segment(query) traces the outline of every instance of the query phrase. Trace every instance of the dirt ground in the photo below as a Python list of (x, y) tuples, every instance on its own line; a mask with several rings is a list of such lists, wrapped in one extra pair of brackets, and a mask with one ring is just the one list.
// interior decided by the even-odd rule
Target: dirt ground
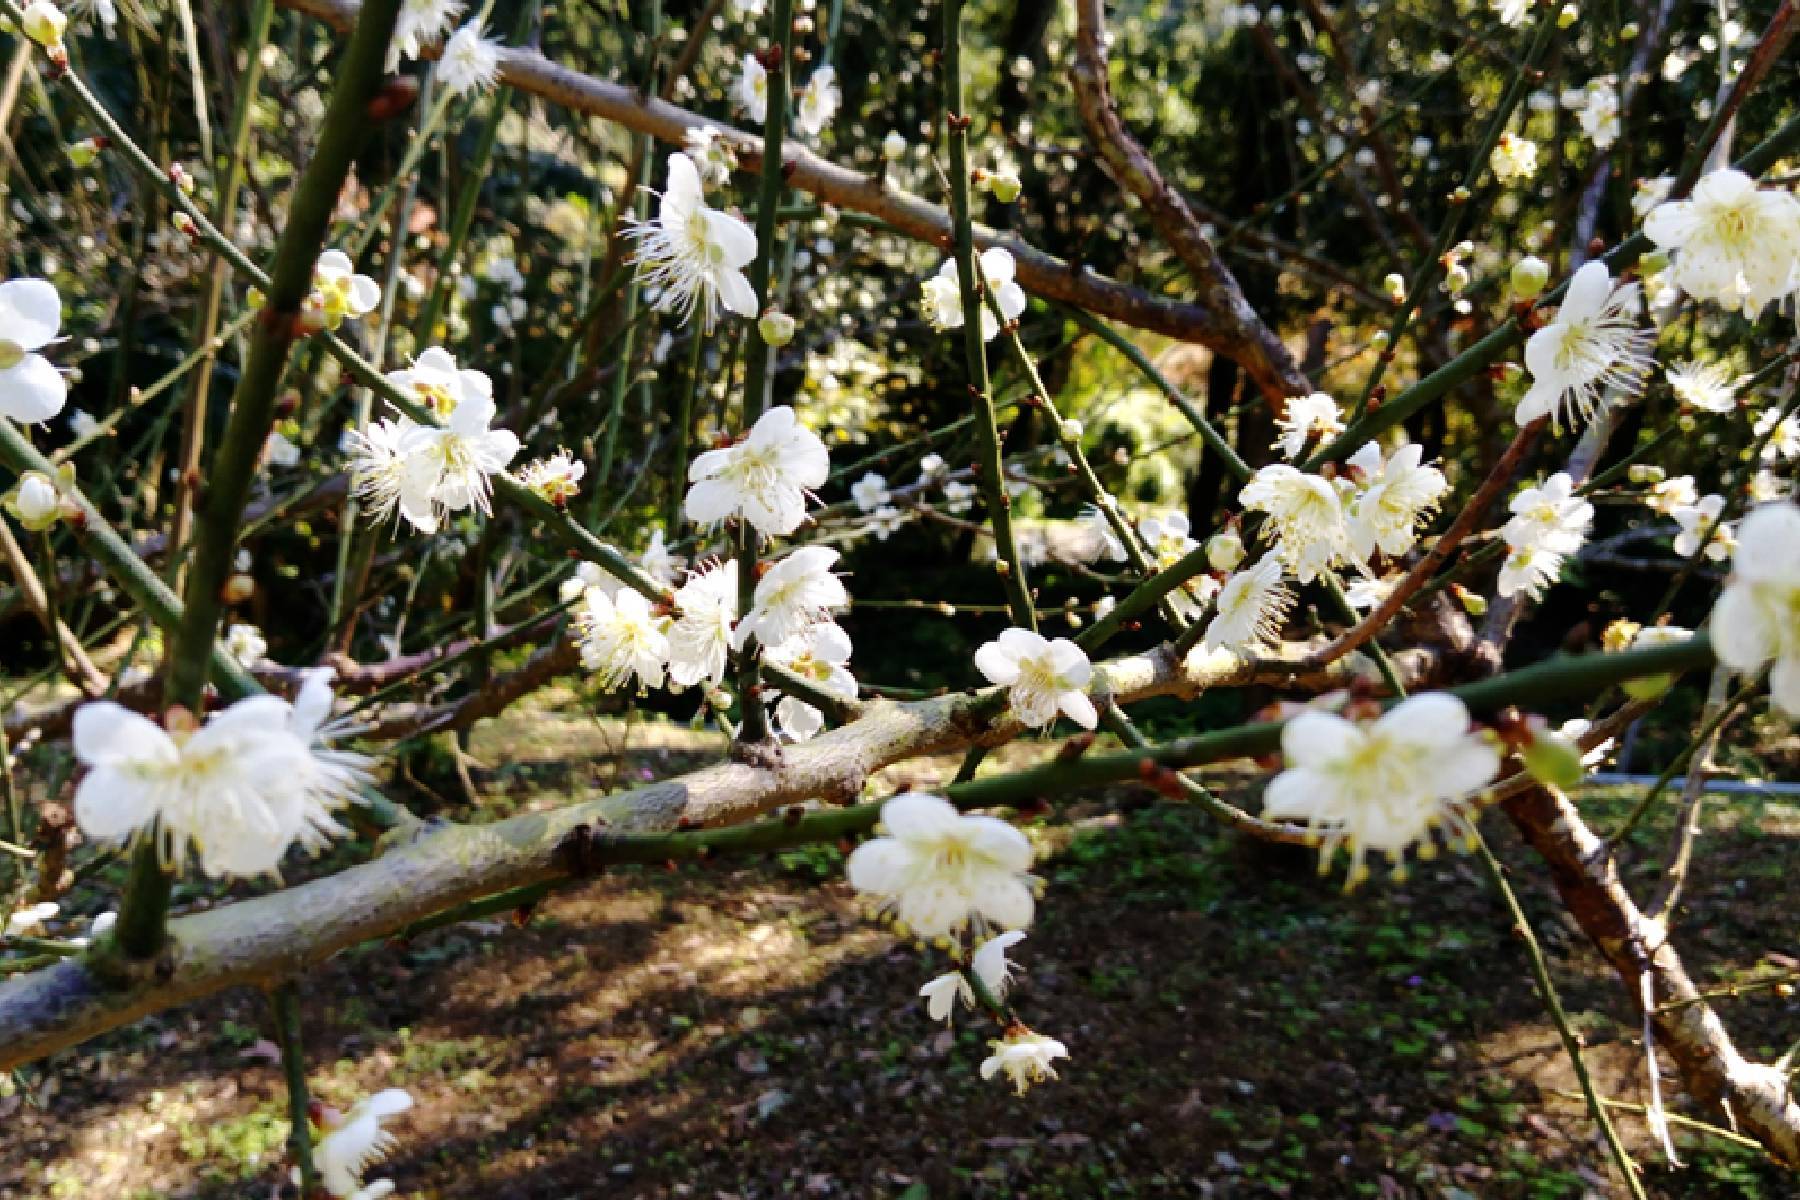
[[(1061, 1081), (1019, 1096), (976, 1073), (992, 1031), (964, 1012), (951, 1030), (928, 1021), (914, 993), (941, 966), (867, 919), (841, 880), (841, 853), (833, 848), (702, 871), (624, 870), (548, 900), (523, 927), (505, 919), (473, 923), (344, 954), (304, 984), (313, 1090), (340, 1105), (379, 1087), (405, 1086), (417, 1099), (386, 1171), (406, 1197), (905, 1197), (1614, 1197), (1617, 1188), (1498, 900), (1473, 863), (1452, 855), (1346, 898), (1303, 852), (1273, 851), (1218, 834), (1201, 812), (1119, 792), (1061, 808), (1033, 824), (1048, 885), (1039, 920), (1020, 949), (1016, 1005), (1029, 1022), (1069, 1045)], [(272, 1197), (283, 1173), (284, 1097), (261, 996), (234, 993), (139, 1024), (21, 1073), (0, 1101), (0, 1197)], [(1707, 845), (1676, 932), (1698, 977), (1720, 986), (1794, 969), (1790, 850), (1800, 811), (1739, 797), (1712, 809)], [(716, 754), (707, 739), (666, 728), (627, 730), (533, 710), (482, 731), (475, 744), (483, 819)], [(1547, 894), (1534, 864), (1491, 815), (1486, 828), (1514, 869), (1603, 1089), (1628, 1105), (1647, 1098), (1645, 1058), (1617, 986)], [(1621, 1110), (1619, 1122), (1658, 1197), (1800, 1196), (1800, 1184), (1725, 1137), (1679, 1128), (1679, 1171), (1651, 1147), (1640, 1115)], [(1775, 1057), (1800, 1033), (1800, 1002), (1771, 988), (1723, 1002), (1724, 1016), (1746, 1053)], [(1641, 836), (1648, 868), (1668, 831), (1657, 826)], [(1616, 813), (1622, 798), (1595, 794), (1584, 805)]]

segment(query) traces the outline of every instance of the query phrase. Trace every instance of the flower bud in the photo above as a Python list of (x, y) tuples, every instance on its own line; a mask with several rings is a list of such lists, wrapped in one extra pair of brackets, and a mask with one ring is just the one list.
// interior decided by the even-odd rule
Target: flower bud
[(55, 483), (51, 478), (38, 471), (27, 471), (21, 476), (15, 489), (7, 501), (7, 507), (26, 529), (35, 532), (50, 528), (61, 514), (61, 498)]
[(67, 17), (50, 0), (34, 0), (23, 9), (21, 27), (27, 37), (47, 48), (60, 46), (67, 23)]
[(1383, 285), (1387, 295), (1393, 303), (1398, 304), (1404, 301), (1407, 291), (1407, 284), (1405, 278), (1398, 273), (1391, 273), (1384, 277)]
[(1557, 17), (1557, 24), (1559, 29), (1567, 29), (1579, 20), (1580, 12), (1577, 5), (1570, 3), (1563, 6), (1560, 10)]
[(908, 144), (904, 136), (897, 131), (891, 131), (883, 141), (882, 150), (885, 159), (890, 162), (897, 162), (905, 156), (908, 150)]
[(1378, 330), (1370, 337), (1370, 348), (1378, 353), (1385, 352), (1391, 343), (1391, 338), (1387, 330)]
[(986, 174), (984, 182), (985, 189), (995, 199), (1001, 203), (1011, 203), (1017, 199), (1022, 189), (1022, 184), (1016, 170), (1008, 165)]
[(255, 592), (255, 582), (248, 574), (236, 573), (227, 578), (223, 590), (223, 598), (227, 604), (242, 604), (251, 599)]
[(765, 343), (773, 347), (781, 347), (792, 341), (796, 331), (796, 320), (784, 312), (774, 309), (769, 309), (763, 313), (758, 322), (758, 329)]
[(1540, 730), (1520, 752), (1520, 757), (1528, 773), (1540, 783), (1563, 790), (1571, 789), (1579, 785), (1586, 774), (1579, 745), (1557, 733)]
[(103, 146), (100, 138), (89, 137), (72, 143), (65, 148), (65, 154), (69, 162), (78, 169), (86, 168), (96, 161)]
[(1666, 477), (1666, 471), (1662, 467), (1652, 464), (1631, 464), (1628, 470), (1628, 478), (1633, 484), (1648, 485), (1662, 482)]
[(1245, 556), (1245, 548), (1241, 537), (1235, 529), (1226, 529), (1210, 538), (1206, 544), (1206, 555), (1208, 563), (1215, 571), (1229, 572), (1235, 570), (1242, 562)]
[(1548, 282), (1550, 271), (1548, 264), (1534, 255), (1529, 255), (1515, 262), (1510, 273), (1510, 284), (1514, 295), (1520, 299), (1532, 299), (1541, 293)]
[(1085, 431), (1083, 423), (1077, 419), (1067, 418), (1061, 421), (1058, 428), (1060, 437), (1065, 441), (1079, 443)]

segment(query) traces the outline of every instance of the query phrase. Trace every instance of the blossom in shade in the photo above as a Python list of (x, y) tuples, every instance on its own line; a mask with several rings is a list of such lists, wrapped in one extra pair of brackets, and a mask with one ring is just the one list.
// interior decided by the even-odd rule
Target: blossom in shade
[(303, 305), (303, 314), (320, 327), (336, 330), (347, 319), (359, 319), (378, 308), (381, 298), (380, 286), (373, 278), (356, 272), (348, 255), (341, 251), (333, 249), (322, 252), (316, 263), (312, 289)]
[(888, 503), (890, 499), (888, 481), (878, 473), (869, 472), (850, 487), (850, 494), (853, 501), (862, 512), (871, 512)]
[(1731, 574), (1712, 613), (1710, 628), (1715, 650), (1721, 663), (1739, 672), (1753, 672), (1772, 662), (1769, 683), (1773, 704), (1790, 717), (1800, 718), (1800, 508), (1791, 503), (1775, 503), (1752, 510), (1740, 523)]
[(1674, 286), (1695, 297), (1754, 317), (1770, 302), (1793, 292), (1800, 277), (1800, 202), (1787, 187), (1759, 188), (1751, 177), (1733, 168), (1722, 168), (1703, 176), (1694, 188), (1690, 199), (1662, 202), (1645, 217), (1644, 232), (1658, 247), (1674, 256), (1669, 277)]
[(1466, 805), (1471, 796), (1494, 779), (1501, 759), (1492, 742), (1472, 730), (1468, 712), (1460, 700), (1443, 692), (1410, 697), (1373, 722), (1357, 723), (1333, 713), (1310, 711), (1290, 720), (1282, 729), (1282, 748), (1287, 767), (1271, 782), (1265, 796), (1265, 816), (1306, 822), (1323, 839), (1321, 867), (1326, 868), (1339, 846), (1347, 847), (1351, 856), (1349, 887), (1368, 878), (1367, 852), (1377, 849), (1399, 864), (1412, 846), (1429, 855), (1435, 830), (1442, 824), (1452, 835), (1472, 836)]
[(981, 1063), (980, 1074), (985, 1081), (1003, 1073), (1014, 1086), (1017, 1094), (1023, 1095), (1031, 1085), (1058, 1077), (1051, 1064), (1055, 1059), (1068, 1057), (1068, 1050), (1060, 1041), (1021, 1027), (1009, 1031), (1004, 1038), (990, 1041), (991, 1055)]
[(1635, 282), (1615, 286), (1604, 262), (1586, 263), (1572, 278), (1555, 319), (1532, 334), (1525, 347), (1525, 361), (1533, 381), (1514, 412), (1520, 426), (1549, 415), (1559, 427), (1565, 419), (1589, 421), (1610, 402), (1609, 392), (1632, 397), (1641, 392), (1654, 334), (1638, 327), (1636, 315), (1640, 289)]
[(1702, 535), (1706, 538), (1705, 557), (1714, 562), (1721, 562), (1732, 557), (1735, 549), (1734, 530), (1732, 524), (1719, 520), (1725, 505), (1725, 497), (1715, 493), (1701, 497), (1695, 504), (1677, 506), (1670, 513), (1680, 529), (1672, 544), (1675, 553), (1685, 558), (1700, 552)]
[(912, 931), (926, 938), (953, 935), (972, 923), (981, 928), (1018, 929), (1030, 924), (1034, 908), (1030, 843), (1019, 830), (993, 817), (962, 814), (944, 798), (922, 793), (906, 793), (887, 801), (882, 810), (883, 835), (865, 842), (852, 853), (845, 867), (850, 886), (876, 900)]
[[(835, 623), (824, 622), (810, 626), (800, 636), (770, 648), (768, 659), (810, 682), (827, 694), (846, 700), (856, 700), (860, 687), (847, 666), (853, 649), (849, 636)], [(775, 714), (781, 732), (797, 742), (809, 740), (824, 728), (824, 715), (813, 705), (795, 696), (783, 696), (776, 705)]]
[(1061, 713), (1086, 730), (1095, 729), (1098, 712), (1085, 690), (1093, 674), (1089, 659), (1079, 646), (1067, 639), (1048, 640), (1028, 629), (1010, 628), (976, 650), (974, 665), (991, 683), (1007, 688), (1010, 710), (1021, 723), (1034, 728), (1050, 724)]
[(741, 442), (699, 455), (690, 467), (685, 512), (689, 519), (703, 525), (714, 525), (730, 517), (742, 517), (764, 536), (787, 536), (804, 520), (808, 492), (824, 484), (829, 474), (829, 454), (820, 438), (802, 425), (790, 407), (778, 406), (763, 414)]
[(684, 139), (684, 152), (694, 164), (704, 187), (715, 188), (724, 186), (737, 166), (737, 159), (730, 142), (722, 136), (718, 126), (701, 124), (689, 128)]
[(67, 395), (67, 382), (62, 375), (39, 351), (57, 341), (61, 322), (61, 300), (54, 286), (44, 279), (28, 278), (0, 282), (0, 416), (26, 425), (50, 420), (63, 409)]
[(712, 330), (720, 307), (739, 316), (755, 317), (758, 299), (744, 270), (757, 256), (757, 238), (750, 226), (736, 217), (706, 205), (699, 172), (692, 160), (678, 151), (668, 157), (668, 177), (655, 219), (631, 223), (625, 232), (636, 244), (634, 260), (641, 284), (656, 293), (655, 305), (659, 311), (678, 314), (685, 322), (699, 313), (703, 330)]

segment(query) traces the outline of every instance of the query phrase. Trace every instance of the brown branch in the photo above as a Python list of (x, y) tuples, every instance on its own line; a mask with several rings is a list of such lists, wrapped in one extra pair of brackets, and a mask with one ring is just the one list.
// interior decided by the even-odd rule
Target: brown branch
[[(1016, 258), (1018, 283), (1037, 296), (1078, 306), (1121, 323), (1230, 354), (1243, 350), (1237, 315), (1216, 312), (1206, 306), (1164, 299), (1042, 252), (1019, 239), (978, 225), (974, 234), (979, 247), (1002, 246)], [(534, 49), (513, 47), (501, 51), (501, 79), (506, 85), (578, 112), (594, 115), (677, 147), (684, 146), (689, 129), (712, 126), (728, 142), (744, 170), (762, 171), (761, 139), (660, 99), (647, 99), (631, 87), (596, 79), (550, 61)], [(950, 245), (951, 223), (944, 209), (896, 189), (877, 176), (866, 176), (829, 162), (803, 147), (789, 146), (782, 158), (788, 183), (830, 205), (874, 216), (905, 236), (943, 248)], [(342, 30), (353, 24), (359, 0), (278, 0), (285, 7), (313, 15)]]
[(1112, 178), (1141, 202), (1153, 226), (1190, 273), (1204, 307), (1214, 315), (1218, 328), (1212, 348), (1237, 362), (1277, 406), (1286, 396), (1306, 394), (1311, 388), (1283, 342), (1256, 313), (1184, 198), (1164, 177), (1126, 127), (1112, 98), (1106, 55), (1103, 0), (1076, 0), (1077, 31), (1072, 75), (1079, 109), (1090, 139)]

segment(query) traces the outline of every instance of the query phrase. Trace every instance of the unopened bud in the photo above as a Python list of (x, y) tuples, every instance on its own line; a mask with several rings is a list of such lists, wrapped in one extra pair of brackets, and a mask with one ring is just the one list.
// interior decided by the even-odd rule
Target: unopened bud
[(883, 156), (890, 162), (897, 162), (905, 156), (909, 148), (906, 138), (897, 131), (890, 131), (884, 140), (882, 146)]
[(228, 577), (223, 589), (223, 598), (227, 604), (239, 604), (247, 602), (255, 593), (255, 582), (249, 575), (237, 573)]
[(1557, 16), (1557, 25), (1559, 29), (1567, 29), (1579, 20), (1580, 12), (1578, 6), (1572, 3), (1563, 5)]
[(773, 347), (781, 347), (792, 341), (796, 331), (796, 320), (784, 312), (774, 309), (769, 309), (763, 313), (758, 322), (758, 329), (765, 343)]
[(23, 9), (21, 27), (26, 36), (46, 48), (59, 47), (67, 24), (67, 17), (50, 0), (35, 0)]
[(72, 143), (65, 148), (66, 157), (73, 166), (80, 169), (90, 166), (95, 162), (104, 146), (103, 138), (89, 137)]
[(1536, 256), (1525, 256), (1513, 265), (1510, 275), (1510, 284), (1514, 295), (1521, 299), (1532, 299), (1541, 293), (1548, 282), (1550, 271), (1548, 264)]
[(1059, 424), (1059, 434), (1065, 442), (1079, 443), (1084, 433), (1084, 426), (1082, 422), (1073, 418), (1065, 418)]
[(1242, 562), (1245, 556), (1245, 548), (1241, 537), (1235, 529), (1227, 529), (1213, 536), (1206, 542), (1206, 555), (1208, 563), (1214, 570), (1228, 572), (1235, 570)]
[(1628, 471), (1628, 478), (1633, 483), (1643, 485), (1650, 485), (1662, 482), (1666, 477), (1666, 471), (1658, 465), (1640, 463), (1631, 465)]
[(1017, 199), (1022, 189), (1022, 184), (1015, 168), (1007, 166), (985, 174), (984, 189), (1000, 203), (1011, 203)]
[(1520, 751), (1520, 757), (1528, 773), (1540, 783), (1563, 790), (1569, 790), (1579, 785), (1585, 776), (1581, 750), (1574, 742), (1558, 733), (1539, 730)]
[(1407, 291), (1407, 284), (1405, 278), (1398, 273), (1391, 273), (1384, 277), (1383, 285), (1387, 295), (1394, 304), (1401, 304), (1405, 299)]

